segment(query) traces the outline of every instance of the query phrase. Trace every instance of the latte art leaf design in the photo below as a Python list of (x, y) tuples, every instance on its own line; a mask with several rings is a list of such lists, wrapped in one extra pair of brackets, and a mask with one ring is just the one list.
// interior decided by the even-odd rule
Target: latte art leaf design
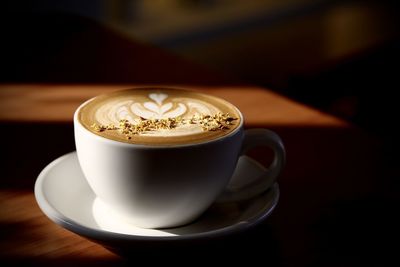
[(153, 100), (158, 104), (161, 105), (164, 100), (168, 97), (168, 95), (163, 93), (151, 93), (150, 95), (149, 93), (149, 98)]
[(158, 94), (157, 93), (149, 94), (149, 98), (155, 102), (144, 102), (143, 104), (139, 103), (136, 103), (131, 106), (131, 111), (139, 117), (147, 119), (159, 119), (175, 117), (182, 116), (188, 109), (186, 105), (182, 103), (178, 103), (174, 105), (171, 101), (164, 104), (163, 103), (166, 98), (168, 98), (168, 95), (162, 93)]
[[(191, 119), (195, 116), (200, 115), (204, 116), (222, 113), (220, 109), (211, 103), (198, 98), (179, 95), (170, 95), (165, 92), (152, 92), (142, 95), (129, 97), (118, 98), (103, 104), (95, 111), (94, 124), (107, 126), (112, 125), (119, 125), (122, 119), (135, 124), (140, 123), (144, 120), (167, 120), (180, 118), (184, 121)], [(180, 124), (175, 127), (173, 131), (169, 131), (163, 128), (156, 131), (142, 131), (142, 135), (161, 136), (182, 136), (202, 133), (204, 127), (213, 128), (212, 123), (208, 122), (203, 125), (199, 123), (193, 124)]]

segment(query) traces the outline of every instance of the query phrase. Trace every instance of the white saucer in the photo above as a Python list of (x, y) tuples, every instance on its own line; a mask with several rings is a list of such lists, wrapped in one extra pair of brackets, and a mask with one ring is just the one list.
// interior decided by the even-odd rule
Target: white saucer
[[(250, 200), (238, 203), (216, 204), (197, 220), (191, 224), (182, 227), (158, 230), (159, 229), (142, 229), (129, 224), (122, 220), (108, 208), (97, 199), (87, 183), (82, 173), (77, 159), (76, 152), (72, 152), (53, 161), (40, 173), (35, 184), (35, 197), (42, 211), (53, 221), (63, 227), (77, 234), (97, 242), (114, 251), (121, 251), (141, 247), (168, 247), (178, 244), (184, 245), (188, 243), (226, 237), (250, 228), (262, 222), (271, 214), (278, 202), (279, 196), (279, 188), (277, 183), (268, 191)], [(235, 187), (239, 184), (253, 181), (265, 169), (247, 156), (241, 156), (232, 181)]]

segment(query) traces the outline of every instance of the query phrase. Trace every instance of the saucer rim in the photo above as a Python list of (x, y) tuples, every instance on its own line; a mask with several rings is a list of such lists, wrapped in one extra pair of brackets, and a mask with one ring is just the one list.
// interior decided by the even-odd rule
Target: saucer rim
[[(55, 208), (45, 196), (43, 188), (43, 184), (50, 171), (57, 165), (61, 163), (67, 158), (74, 156), (77, 151), (72, 151), (61, 156), (55, 159), (51, 162), (41, 171), (36, 180), (34, 188), (34, 194), (37, 201), (38, 205), (44, 214), (57, 224), (79, 235), (85, 236), (92, 239), (101, 240), (109, 240), (111, 239), (121, 241), (121, 240), (130, 241), (182, 241), (186, 240), (215, 238), (241, 232), (257, 225), (266, 219), (275, 210), (280, 198), (280, 193), (279, 186), (277, 182), (269, 189), (264, 194), (273, 190), (274, 196), (267, 208), (264, 207), (260, 215), (251, 217), (247, 220), (243, 221), (217, 229), (208, 231), (190, 234), (171, 236), (154, 236), (138, 235), (126, 233), (121, 233), (100, 229), (93, 228), (82, 224), (74, 220), (69, 218)], [(250, 157), (244, 156), (249, 160), (256, 164), (259, 167), (264, 169), (266, 168)]]

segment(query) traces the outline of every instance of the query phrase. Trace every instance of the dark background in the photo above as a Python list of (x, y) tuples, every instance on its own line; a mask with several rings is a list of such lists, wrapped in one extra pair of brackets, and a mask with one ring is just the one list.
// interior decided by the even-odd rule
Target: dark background
[[(0, 5), (0, 83), (98, 84), (159, 83), (206, 85), (250, 83), (263, 86), (303, 103), (350, 121), (377, 139), (382, 147), (379, 157), (383, 163), (385, 176), (380, 177), (385, 188), (376, 199), (372, 195), (368, 199), (356, 198), (349, 202), (338, 201), (337, 206), (327, 210), (315, 227), (320, 239), (315, 266), (391, 266), (390, 261), (396, 258), (398, 245), (388, 245), (389, 240), (396, 240), (398, 221), (394, 218), (399, 209), (399, 179), (398, 152), (400, 148), (398, 124), (398, 107), (400, 44), (400, 12), (397, 1), (299, 1), (264, 1), (255, 8), (237, 1), (210, 0), (170, 1), (169, 6), (158, 6), (161, 1), (108, 1), (104, 0), (78, 1), (3, 1)], [(16, 178), (25, 171), (40, 171), (41, 167), (59, 155), (60, 151), (67, 152), (74, 149), (71, 124), (21, 124), (8, 122), (0, 124), (1, 136), (12, 142), (2, 142), (2, 148), (10, 157), (2, 163), (3, 174)], [(148, 61), (142, 61), (143, 69), (138, 73), (129, 68), (129, 62), (134, 61), (137, 55), (132, 42), (161, 48), (213, 72), (220, 78), (203, 80), (180, 73), (167, 77), (162, 75), (163, 69), (156, 65), (158, 53), (152, 54)], [(32, 143), (27, 154), (34, 156), (34, 149), (47, 151), (42, 158), (24, 164), (32, 169), (12, 170), (21, 148), (14, 149), (13, 142), (26, 142), (25, 132), (49, 141), (45, 144)], [(312, 129), (308, 134), (311, 143), (320, 133), (335, 142), (349, 138), (345, 134), (327, 129)], [(32, 188), (34, 180), (7, 179), (1, 186), (20, 188)], [(114, 50), (110, 40), (101, 38), (106, 32), (118, 36), (119, 45), (128, 49)], [(233, 13), (226, 12), (228, 5), (238, 5)], [(297, 129), (291, 129), (290, 136), (295, 137)], [(65, 139), (53, 139), (54, 134)], [(276, 263), (285, 262), (277, 257)], [(329, 159), (341, 156), (332, 154)], [(371, 168), (375, 166), (365, 166), (366, 171)], [(245, 241), (255, 236), (249, 235)]]
[[(318, 108), (351, 121), (397, 144), (397, 131), (395, 126), (397, 119), (396, 92), (399, 88), (398, 74), (400, 26), (398, 1), (301, 1), (297, 0), (281, 1), (279, 5), (271, 1), (247, 1), (189, 0), (171, 1), (163, 6), (160, 1), (109, 1), (101, 0), (79, 1), (3, 1), (1, 12), (1, 82), (22, 82), (95, 83), (164, 82), (134, 76), (123, 64), (124, 56), (117, 51), (100, 50), (108, 45), (94, 40), (78, 50), (80, 54), (66, 54), (69, 46), (95, 24), (99, 24), (125, 38), (160, 47), (216, 72), (240, 81), (261, 85)], [(95, 69), (87, 70), (90, 62), (96, 61), (96, 52), (106, 54), (107, 60)], [(195, 14), (202, 19), (190, 19), (184, 14)], [(235, 10), (232, 16), (224, 11), (229, 8)], [(261, 4), (256, 8), (249, 8), (257, 2)], [(142, 62), (148, 68), (158, 68)], [(174, 17), (177, 22), (168, 24)], [(182, 27), (183, 22), (190, 26)], [(216, 22), (206, 24), (207, 20)], [(111, 64), (118, 64), (117, 69)], [(160, 25), (167, 24), (163, 29)]]

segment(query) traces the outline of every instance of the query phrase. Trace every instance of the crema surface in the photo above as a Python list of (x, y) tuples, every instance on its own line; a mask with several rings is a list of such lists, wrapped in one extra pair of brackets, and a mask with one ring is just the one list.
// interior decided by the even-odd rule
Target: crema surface
[[(177, 89), (155, 88), (142, 88), (140, 89), (132, 89), (117, 91), (107, 94), (98, 96), (90, 100), (82, 106), (78, 112), (78, 120), (86, 129), (102, 137), (127, 143), (164, 145), (181, 144), (199, 143), (215, 139), (228, 134), (238, 127), (241, 123), (241, 119), (238, 111), (233, 105), (222, 99), (208, 95), (186, 90)], [(160, 129), (144, 132), (134, 135), (129, 139), (118, 130), (113, 130), (97, 131), (92, 127), (94, 124), (103, 126), (118, 125), (121, 120), (127, 120), (131, 123), (134, 124), (143, 120), (155, 120), (175, 118), (180, 118), (186, 120), (193, 118), (195, 116), (204, 116), (208, 115), (212, 116), (219, 113), (228, 114), (237, 119), (232, 122), (227, 129), (219, 129), (211, 131), (205, 129), (198, 124), (183, 124), (171, 129)]]

